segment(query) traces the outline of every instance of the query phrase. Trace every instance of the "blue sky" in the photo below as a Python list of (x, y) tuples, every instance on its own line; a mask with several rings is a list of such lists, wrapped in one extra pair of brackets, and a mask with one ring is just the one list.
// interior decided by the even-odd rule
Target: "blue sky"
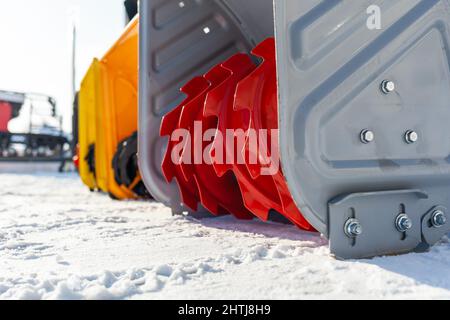
[(122, 0), (0, 0), (0, 89), (28, 92), (26, 91), (45, 93), (53, 96), (57, 99), (60, 112), (65, 116), (65, 127), (68, 128), (71, 121), (71, 34), (70, 27), (72, 18), (75, 14), (78, 27), (77, 56), (77, 85), (79, 83), (94, 57), (101, 57), (119, 36), (125, 25), (125, 14)]

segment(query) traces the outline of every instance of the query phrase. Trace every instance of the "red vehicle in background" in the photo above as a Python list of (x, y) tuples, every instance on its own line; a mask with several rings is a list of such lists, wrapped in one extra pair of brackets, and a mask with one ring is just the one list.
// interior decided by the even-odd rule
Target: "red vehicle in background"
[(8, 129), (7, 125), (12, 118), (12, 107), (10, 103), (6, 102), (0, 102), (0, 132), (6, 132)]
[(68, 152), (70, 153), (70, 148), (69, 141), (62, 129), (62, 118), (57, 115), (56, 101), (52, 98), (41, 94), (20, 93), (5, 91), (0, 91), (0, 161), (64, 161)]

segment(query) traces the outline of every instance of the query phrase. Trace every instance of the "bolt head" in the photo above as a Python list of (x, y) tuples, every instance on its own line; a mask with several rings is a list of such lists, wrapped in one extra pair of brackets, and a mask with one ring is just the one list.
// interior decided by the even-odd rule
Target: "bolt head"
[(360, 135), (360, 138), (363, 143), (366, 144), (373, 142), (375, 139), (375, 135), (373, 131), (366, 129), (362, 131)]
[(434, 212), (431, 221), (432, 223), (435, 228), (439, 228), (443, 226), (447, 223), (447, 217), (445, 213), (442, 210), (438, 210)]
[(413, 227), (413, 223), (411, 219), (406, 214), (402, 214), (398, 216), (396, 220), (396, 226), (398, 231), (401, 232), (405, 232), (409, 230)]
[(381, 85), (381, 89), (383, 93), (388, 94), (395, 91), (396, 87), (394, 82), (389, 80), (384, 80)]
[(346, 223), (344, 229), (346, 235), (351, 238), (354, 238), (362, 234), (363, 230), (362, 226), (358, 220), (356, 219), (349, 219)]
[(410, 130), (405, 133), (405, 139), (408, 144), (412, 144), (417, 142), (419, 140), (419, 136), (418, 133), (412, 130)]

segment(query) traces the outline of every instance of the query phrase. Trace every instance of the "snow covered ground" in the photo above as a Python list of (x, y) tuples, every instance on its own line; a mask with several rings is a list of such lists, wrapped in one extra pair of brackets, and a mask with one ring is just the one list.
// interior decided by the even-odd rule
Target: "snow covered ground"
[(0, 174), (0, 299), (302, 299), (390, 298), (401, 299), (450, 299), (450, 243), (447, 239), (429, 253), (380, 258), (361, 261), (337, 261), (330, 256), (327, 242), (318, 235), (298, 231), (292, 226), (270, 223), (237, 221), (231, 218), (197, 220), (171, 216), (170, 210), (157, 203), (145, 202), (116, 202), (101, 194), (90, 193), (81, 184), (75, 175), (32, 175)]

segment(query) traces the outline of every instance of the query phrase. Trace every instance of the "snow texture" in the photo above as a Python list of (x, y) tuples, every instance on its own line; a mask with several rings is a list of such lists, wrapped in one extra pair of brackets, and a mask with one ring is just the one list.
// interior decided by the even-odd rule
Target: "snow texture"
[(75, 175), (35, 175), (1, 174), (0, 179), (0, 299), (305, 299), (450, 299), (450, 242), (447, 238), (428, 253), (388, 257), (359, 261), (338, 261), (330, 256), (327, 241), (316, 234), (302, 232), (291, 226), (257, 221), (238, 221), (229, 217), (198, 220), (184, 217), (173, 217), (170, 210), (157, 203), (137, 201), (117, 202), (104, 195), (88, 192)]

